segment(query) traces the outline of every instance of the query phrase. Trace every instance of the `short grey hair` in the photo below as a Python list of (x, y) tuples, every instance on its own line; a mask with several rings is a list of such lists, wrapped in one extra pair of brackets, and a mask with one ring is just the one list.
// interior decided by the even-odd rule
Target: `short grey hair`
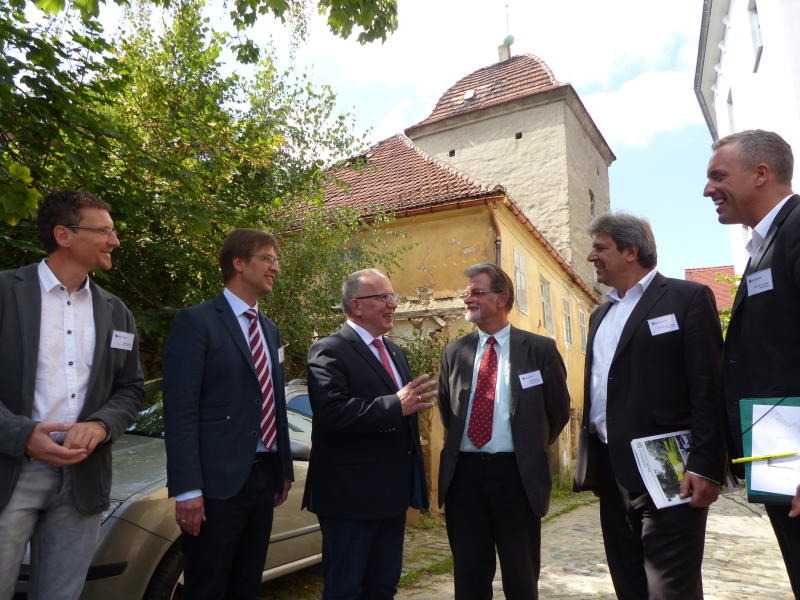
[(611, 236), (620, 252), (626, 249), (634, 247), (639, 248), (638, 261), (641, 266), (650, 269), (655, 267), (657, 263), (657, 253), (655, 240), (649, 222), (644, 219), (625, 213), (607, 213), (597, 217), (591, 224), (588, 231), (593, 236), (599, 233), (605, 233)]
[(505, 307), (508, 312), (512, 309), (514, 302), (514, 291), (513, 284), (510, 278), (501, 268), (494, 264), (490, 263), (477, 263), (465, 269), (464, 274), (467, 278), (471, 278), (481, 274), (487, 274), (490, 280), (491, 291), (498, 293), (507, 292), (508, 298)]
[(755, 130), (747, 130), (731, 134), (720, 139), (713, 143), (712, 148), (714, 152), (723, 146), (731, 144), (737, 144), (740, 151), (740, 156), (746, 168), (752, 168), (761, 163), (766, 163), (775, 177), (777, 183), (790, 186), (793, 175), (793, 155), (791, 147), (779, 134), (769, 131), (757, 129)]
[(345, 278), (342, 284), (341, 291), (341, 306), (345, 315), (350, 315), (350, 301), (356, 297), (360, 290), (363, 278), (369, 274), (376, 274), (382, 276), (386, 276), (376, 269), (369, 268), (360, 270), (352, 273)]

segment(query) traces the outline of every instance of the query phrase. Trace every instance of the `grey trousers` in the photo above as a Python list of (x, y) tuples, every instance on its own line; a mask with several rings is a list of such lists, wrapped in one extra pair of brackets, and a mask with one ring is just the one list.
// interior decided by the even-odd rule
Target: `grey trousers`
[(0, 600), (9, 600), (13, 597), (15, 584), (28, 541), (30, 541), (31, 572), (28, 587), (28, 600), (77, 600), (83, 588), (87, 571), (98, 541), (100, 522), (99, 514), (85, 515), (78, 512), (70, 501), (71, 486), (69, 468), (61, 468), (33, 460), (25, 460), (10, 501), (0, 512)]

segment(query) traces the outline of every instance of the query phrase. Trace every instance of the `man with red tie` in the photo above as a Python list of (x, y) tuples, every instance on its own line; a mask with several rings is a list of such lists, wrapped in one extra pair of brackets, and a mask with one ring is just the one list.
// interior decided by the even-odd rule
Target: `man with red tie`
[(308, 387), (313, 414), (312, 449), (303, 505), (318, 516), (323, 536), (324, 600), (387, 600), (394, 597), (401, 570), (405, 515), (408, 507), (426, 509), (428, 504), (416, 412), (434, 406), (430, 401), (437, 393), (428, 390), (435, 384), (427, 374), (411, 380), (410, 366), (402, 349), (384, 336), (392, 328), (397, 299), (389, 279), (377, 270), (367, 269), (350, 274), (342, 285), (342, 308), (348, 319), (341, 330), (313, 344), (308, 354)]
[(283, 356), (277, 325), (258, 311), (258, 299), (271, 293), (279, 270), (275, 237), (256, 229), (236, 229), (227, 236), (220, 253), (220, 265), (226, 289), (210, 301), (177, 312), (164, 353), (164, 406), (169, 494), (176, 498), (176, 519), (182, 530), (181, 543), (185, 559), (185, 596), (194, 600), (227, 598), (255, 599), (261, 582), (271, 532), (273, 508), (285, 502), (293, 477), (284, 395)]
[(477, 324), (478, 330), (447, 345), (442, 354), (438, 386), (440, 411), (447, 434), (439, 472), (439, 504), (444, 504), (448, 536), (454, 560), (455, 599), (460, 600), (485, 600), (492, 597), (492, 582), (496, 569), (495, 552), (499, 554), (505, 597), (510, 600), (536, 600), (540, 563), (540, 520), (547, 512), (552, 484), (548, 446), (553, 443), (569, 419), (569, 402), (565, 366), (553, 340), (511, 326), (507, 318), (514, 301), (513, 285), (508, 275), (493, 263), (472, 265), (465, 273), (468, 280), (465, 292), (466, 320)]

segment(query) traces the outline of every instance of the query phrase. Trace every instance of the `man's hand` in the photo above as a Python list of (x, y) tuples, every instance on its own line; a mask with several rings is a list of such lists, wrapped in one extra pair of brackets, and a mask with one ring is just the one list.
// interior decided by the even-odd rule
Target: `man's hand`
[(797, 486), (796, 492), (791, 504), (791, 508), (788, 516), (791, 518), (794, 518), (800, 515), (800, 485)]
[(435, 381), (432, 380), (428, 374), (424, 374), (407, 384), (396, 393), (401, 401), (402, 413), (404, 417), (424, 409), (432, 408), (435, 404), (427, 401), (437, 395), (437, 390), (426, 391), (435, 385)]
[(274, 496), (274, 506), (276, 507), (281, 505), (287, 500), (289, 491), (291, 487), (291, 482), (287, 480), (284, 483), (282, 492), (276, 492)]
[(35, 426), (30, 435), (26, 444), (26, 454), (31, 458), (60, 467), (75, 464), (84, 460), (90, 454), (85, 448), (71, 448), (63, 446), (54, 442), (50, 434), (52, 432), (69, 432), (74, 425), (67, 423), (39, 422)]
[(696, 508), (704, 508), (716, 501), (720, 491), (720, 485), (715, 482), (692, 473), (686, 472), (679, 489), (681, 499), (691, 496), (690, 506)]
[(68, 449), (85, 449), (87, 452), (87, 456), (93, 452), (97, 445), (105, 440), (108, 434), (105, 429), (98, 421), (77, 422), (71, 426), (63, 443), (63, 446)]
[(204, 509), (204, 504), (203, 495), (197, 497), (188, 499), (183, 501), (176, 501), (176, 521), (181, 529), (190, 535), (197, 536), (200, 531), (201, 523), (206, 520)]

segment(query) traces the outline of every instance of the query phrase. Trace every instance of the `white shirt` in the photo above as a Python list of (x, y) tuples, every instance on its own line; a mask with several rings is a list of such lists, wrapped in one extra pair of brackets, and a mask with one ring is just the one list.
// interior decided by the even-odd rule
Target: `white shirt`
[[(376, 338), (370, 334), (367, 330), (349, 319), (346, 322), (361, 338), (381, 364), (383, 364), (378, 350), (372, 343), (374, 339), (381, 339), (383, 342), (383, 337)], [(387, 349), (387, 356), (389, 356), (389, 363), (392, 367), (394, 379), (399, 388), (401, 387), (402, 380), (396, 366), (391, 358), (390, 354)]]
[(751, 259), (756, 256), (763, 242), (766, 237), (773, 222), (779, 211), (792, 195), (791, 193), (770, 210), (764, 217), (751, 231), (751, 237), (745, 247)]
[[(40, 331), (33, 404), (31, 417), (34, 421), (76, 423), (83, 409), (95, 350), (95, 328), (92, 299), (88, 277), (79, 289), (72, 293), (59, 281), (47, 264), (45, 259), (38, 264), (38, 272), (41, 294)], [(54, 440), (58, 442), (63, 440), (67, 433), (61, 432), (52, 434)]]
[[(490, 453), (505, 452), (513, 452), (514, 448), (510, 420), (510, 395), (509, 390), (510, 368), (510, 323), (492, 336), (479, 329), (478, 333), (479, 339), (473, 369), (468, 409), (460, 447), (462, 452), (486, 452)], [(479, 449), (472, 442), (468, 437), (469, 420), (471, 415), (481, 359), (486, 349), (486, 342), (490, 336), (495, 338), (494, 348), (497, 355), (497, 376), (492, 425), (492, 435), (490, 440)]]
[(606, 415), (608, 374), (623, 329), (632, 312), (657, 272), (654, 268), (620, 298), (617, 290), (613, 289), (606, 293), (607, 298), (613, 303), (600, 324), (594, 339), (592, 349), (592, 363), (590, 393), (590, 430), (604, 443), (608, 442)]
[[(253, 309), (258, 313), (258, 304), (250, 306), (245, 302), (225, 287), (223, 293), (239, 323), (246, 344), (249, 349), (249, 333), (250, 319), (245, 314), (248, 310)], [(261, 339), (267, 359), (271, 377), (273, 363), (272, 362), (265, 336), (261, 328), (260, 320), (257, 321), (258, 333)], [(179, 494), (175, 496), (176, 501), (185, 501), (202, 495), (202, 489), (195, 489)], [(257, 443), (256, 452), (268, 452), (268, 450), (259, 436)], [(271, 451), (277, 452), (277, 441)]]

